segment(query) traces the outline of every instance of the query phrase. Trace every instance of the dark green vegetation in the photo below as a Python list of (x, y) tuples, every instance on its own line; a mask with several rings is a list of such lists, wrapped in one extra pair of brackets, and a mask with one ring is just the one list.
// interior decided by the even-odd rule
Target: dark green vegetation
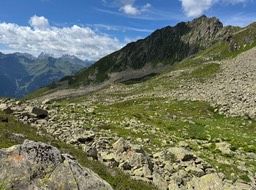
[(18, 53), (10, 54), (4, 54), (0, 53), (0, 96), (11, 97), (22, 97), (27, 94), (39, 88), (55, 82), (59, 80), (65, 76), (74, 74), (84, 66), (82, 65), (83, 61), (73, 57), (74, 61), (70, 60), (70, 58), (66, 56), (57, 59), (52, 57), (47, 56), (45, 57), (39, 56), (39, 58), (35, 58), (28, 54), (22, 54)]
[[(100, 163), (100, 162), (89, 159), (86, 156), (82, 151), (75, 147), (55, 140), (48, 135), (42, 136), (37, 135), (37, 131), (34, 127), (22, 124), (15, 120), (14, 116), (3, 114), (5, 113), (0, 112), (0, 118), (8, 117), (9, 121), (8, 123), (0, 122), (0, 132), (1, 130), (0, 137), (1, 141), (0, 142), (0, 148), (6, 148), (18, 144), (22, 143), (26, 138), (31, 140), (44, 142), (52, 145), (58, 148), (63, 152), (68, 153), (75, 157), (81, 165), (89, 168), (98, 174), (101, 178), (105, 179), (109, 183), (110, 183), (113, 188), (117, 190), (130, 189), (140, 189), (151, 190), (156, 188), (148, 184), (138, 181), (133, 180), (128, 176), (123, 173), (117, 169), (112, 169), (108, 168)], [(4, 190), (4, 183), (0, 183), (0, 190)]]

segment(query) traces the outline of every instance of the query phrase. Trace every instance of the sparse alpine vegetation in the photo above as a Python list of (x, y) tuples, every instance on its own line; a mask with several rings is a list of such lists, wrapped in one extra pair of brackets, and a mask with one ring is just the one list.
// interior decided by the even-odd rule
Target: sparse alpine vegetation
[[(38, 136), (25, 138), (45, 138), (63, 151), (67, 151), (77, 158), (82, 165), (89, 166), (115, 189), (158, 189), (162, 190), (173, 189), (209, 189), (213, 187), (217, 189), (247, 189), (252, 190), (256, 188), (256, 130), (255, 71), (256, 73), (255, 23), (243, 28), (225, 27), (215, 18), (210, 19), (204, 16), (190, 22), (178, 24), (174, 27), (168, 27), (157, 31), (147, 38), (131, 44), (121, 50), (106, 57), (87, 69), (81, 71), (73, 77), (68, 77), (51, 87), (47, 87), (36, 92), (22, 101), (10, 100), (1, 100), (0, 106), (3, 111), (11, 113), (21, 122), (36, 127), (26, 129), (24, 135), (30, 134), (28, 130), (36, 130)], [(185, 41), (187, 45), (185, 49), (180, 49), (184, 53), (176, 56), (162, 40), (161, 36), (168, 37), (168, 32), (174, 32), (182, 28), (184, 32), (180, 36), (170, 35), (173, 40)], [(157, 58), (151, 54), (144, 59), (136, 54), (150, 49), (147, 43), (160, 50), (156, 54)], [(144, 78), (138, 71), (143, 71), (147, 74), (154, 73), (148, 80), (137, 83), (125, 84), (127, 80)], [(4, 135), (4, 144), (13, 138)], [(57, 90), (67, 84), (72, 89)], [(12, 123), (14, 117), (5, 114), (3, 118), (8, 117)], [(35, 106), (42, 112), (31, 112)], [(1, 126), (5, 129), (8, 124), (2, 122)], [(128, 176), (137, 181), (130, 180), (124, 182)], [(152, 69), (159, 69), (156, 76)], [(127, 75), (126, 71), (132, 72), (133, 76)], [(158, 68), (170, 68), (164, 71)], [(134, 55), (136, 62), (131, 61)], [(6, 147), (13, 144), (7, 143)], [(191, 46), (198, 43), (199, 46)]]

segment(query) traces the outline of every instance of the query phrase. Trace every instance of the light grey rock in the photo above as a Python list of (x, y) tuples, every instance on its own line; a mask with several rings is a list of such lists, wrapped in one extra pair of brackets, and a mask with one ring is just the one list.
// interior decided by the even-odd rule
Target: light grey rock
[(236, 189), (243, 190), (254, 190), (256, 189), (251, 186), (243, 182), (237, 181), (234, 185)]
[(96, 148), (95, 147), (87, 146), (84, 148), (84, 150), (87, 156), (92, 157), (92, 158), (97, 160), (98, 158), (98, 152)]
[(116, 161), (116, 157), (114, 153), (104, 152), (100, 152), (100, 156), (103, 161), (105, 162)]
[(43, 106), (44, 105), (47, 104), (51, 104), (51, 100), (50, 99), (46, 99), (42, 101)]
[(191, 166), (189, 166), (185, 169), (186, 171), (194, 176), (198, 177), (202, 177), (205, 173), (203, 170), (197, 167), (193, 166), (189, 165)]
[(168, 188), (168, 184), (167, 182), (162, 175), (157, 172), (154, 172), (153, 175), (153, 184), (157, 186), (158, 188), (162, 190), (166, 190)]
[(0, 104), (0, 110), (7, 114), (12, 114), (13, 112), (12, 108), (10, 107), (6, 104)]
[(186, 184), (185, 183), (190, 180), (190, 174), (187, 174), (189, 173), (182, 169), (180, 170), (179, 170), (175, 173), (171, 175), (170, 180), (171, 180), (175, 181), (178, 185)]
[(231, 155), (232, 153), (231, 148), (230, 150), (231, 145), (229, 143), (225, 142), (218, 142), (220, 143), (216, 143), (216, 149), (220, 151), (221, 151), (222, 155), (223, 154)]
[(184, 161), (188, 161), (196, 159), (196, 156), (191, 152), (183, 148), (173, 147), (171, 148), (170, 149), (169, 147), (168, 152), (174, 155), (177, 160)]
[(176, 181), (172, 180), (169, 182), (168, 189), (171, 190), (181, 190), (179, 187), (179, 186)]
[(68, 143), (73, 144), (84, 144), (90, 142), (92, 142), (93, 141), (95, 137), (95, 133), (91, 131), (77, 131), (76, 133), (69, 137), (71, 138), (68, 141)]
[(0, 149), (0, 166), (1, 170), (0, 175), (0, 181), (4, 181), (4, 187), (6, 190), (11, 189), (35, 189), (42, 190), (63, 189), (86, 190), (112, 190), (112, 187), (108, 183), (103, 180), (96, 174), (90, 170), (81, 166), (72, 156), (65, 154), (61, 154), (58, 149), (49, 145), (43, 143), (26, 140), (22, 145), (13, 146), (7, 149)]
[(112, 145), (113, 147), (117, 152), (117, 153), (121, 153), (128, 150), (130, 148), (131, 148), (128, 142), (126, 141), (121, 137), (122, 138), (120, 138)]
[(224, 184), (222, 180), (218, 175), (214, 174), (209, 174), (199, 178), (195, 177), (190, 181), (188, 183), (186, 187), (189, 190), (224, 190)]
[(137, 168), (139, 169), (135, 169), (132, 173), (133, 175), (141, 177), (144, 177), (143, 168)]

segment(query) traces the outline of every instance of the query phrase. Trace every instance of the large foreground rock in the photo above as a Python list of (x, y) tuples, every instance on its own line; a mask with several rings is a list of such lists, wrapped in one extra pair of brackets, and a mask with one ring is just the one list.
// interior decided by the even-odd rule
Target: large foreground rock
[(61, 154), (58, 149), (49, 145), (43, 143), (25, 140), (23, 144), (14, 146), (7, 149), (0, 149), (0, 182), (2, 182), (6, 190), (11, 189), (19, 189), (56, 190), (60, 189), (85, 190), (112, 190), (111, 186), (90, 170), (79, 165), (73, 157), (67, 154)]

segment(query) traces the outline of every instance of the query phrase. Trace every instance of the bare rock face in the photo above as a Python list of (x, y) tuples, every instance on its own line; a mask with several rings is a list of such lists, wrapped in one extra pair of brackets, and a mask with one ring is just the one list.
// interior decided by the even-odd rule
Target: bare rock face
[(54, 190), (60, 189), (99, 190), (97, 189), (106, 190), (112, 190), (112, 187), (108, 183), (103, 180), (96, 174), (90, 170), (81, 166), (73, 157), (67, 154), (61, 154), (58, 149), (49, 145), (39, 142), (34, 142), (26, 139), (22, 145), (18, 145), (5, 149), (0, 149), (0, 182), (3, 182), (4, 189), (30, 189), (47, 190), (49, 189)]

